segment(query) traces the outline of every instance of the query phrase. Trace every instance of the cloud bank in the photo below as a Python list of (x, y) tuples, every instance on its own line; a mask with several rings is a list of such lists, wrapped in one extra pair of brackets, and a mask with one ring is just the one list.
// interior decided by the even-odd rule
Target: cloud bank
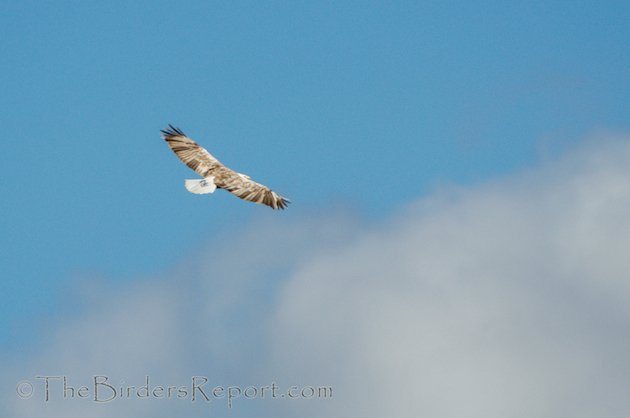
[[(414, 417), (628, 417), (630, 408), (630, 139), (621, 137), (592, 140), (564, 156), (519, 174), (478, 186), (442, 188), (378, 223), (357, 220), (353, 213), (324, 214), (302, 219), (264, 218), (217, 238), (160, 277), (150, 277), (115, 286), (86, 277), (79, 295), (84, 305), (76, 314), (55, 320), (37, 348), (3, 368), (8, 371), (3, 415), (15, 417), (189, 416), (350, 417), (381, 416)], [(107, 375), (115, 385), (143, 385), (148, 374), (152, 385), (188, 385), (192, 376), (207, 376), (210, 386), (260, 386), (332, 387), (332, 397), (246, 399), (242, 395), (228, 408), (225, 397), (206, 402), (188, 399), (127, 398), (97, 404), (91, 399), (63, 399), (58, 389), (47, 403), (42, 399), (43, 381), (34, 379), (36, 375), (68, 376), (71, 386), (89, 384), (94, 375)], [(16, 395), (15, 384), (24, 378), (33, 384), (33, 396), (26, 400)]]

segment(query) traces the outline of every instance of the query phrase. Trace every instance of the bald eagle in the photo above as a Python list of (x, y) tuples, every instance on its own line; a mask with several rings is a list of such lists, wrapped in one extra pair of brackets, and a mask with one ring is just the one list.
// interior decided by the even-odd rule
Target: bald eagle
[(185, 180), (185, 188), (192, 193), (199, 194), (213, 193), (217, 188), (224, 189), (242, 199), (256, 203), (263, 204), (275, 209), (285, 209), (290, 201), (265, 186), (254, 181), (247, 175), (233, 171), (225, 166), (205, 149), (188, 137), (178, 128), (169, 125), (165, 130), (161, 130), (162, 137), (180, 160), (203, 178), (194, 180)]

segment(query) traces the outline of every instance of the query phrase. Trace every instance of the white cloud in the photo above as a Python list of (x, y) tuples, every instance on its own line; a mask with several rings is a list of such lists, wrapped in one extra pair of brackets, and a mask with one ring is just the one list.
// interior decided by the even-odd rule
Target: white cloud
[(51, 416), (163, 416), (182, 415), (270, 416), (529, 417), (624, 417), (630, 415), (630, 305), (630, 256), (630, 142), (620, 137), (592, 142), (558, 160), (502, 180), (475, 187), (441, 189), (378, 225), (364, 225), (348, 214), (303, 220), (270, 217), (240, 230), (232, 238), (218, 237), (200, 252), (163, 276), (109, 289), (92, 290), (84, 312), (54, 324), (52, 336), (26, 362), (12, 366), (14, 382), (40, 374), (66, 374), (79, 381), (100, 373), (141, 384), (147, 373), (155, 384), (184, 384), (192, 375), (208, 375), (213, 385), (295, 385), (333, 386), (333, 400), (238, 400), (228, 414), (222, 400), (207, 404), (179, 400), (135, 399), (114, 401), (105, 405), (75, 399), (45, 403), (38, 399), (20, 400), (13, 392), (6, 402), (12, 417)]

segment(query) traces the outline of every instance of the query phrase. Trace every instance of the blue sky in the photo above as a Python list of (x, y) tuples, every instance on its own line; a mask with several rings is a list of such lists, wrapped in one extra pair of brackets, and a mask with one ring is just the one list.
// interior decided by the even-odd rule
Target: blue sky
[[(285, 218), (288, 223), (346, 210), (367, 223), (378, 223), (443, 185), (471, 186), (513, 174), (556, 156), (601, 132), (629, 132), (630, 99), (630, 3), (620, 1), (534, 2), (178, 2), (21, 2), (3, 2), (0, 15), (0, 110), (5, 148), (0, 157), (1, 218), (0, 347), (9, 354), (33, 347), (50, 318), (80, 310), (81, 302), (72, 296), (77, 286), (96, 278), (116, 287), (164, 272), (209, 242), (249, 226)], [(224, 192), (202, 197), (187, 194), (182, 180), (196, 176), (175, 158), (158, 134), (169, 122), (181, 128), (225, 163), (271, 187), (294, 201), (283, 213), (240, 201)]]

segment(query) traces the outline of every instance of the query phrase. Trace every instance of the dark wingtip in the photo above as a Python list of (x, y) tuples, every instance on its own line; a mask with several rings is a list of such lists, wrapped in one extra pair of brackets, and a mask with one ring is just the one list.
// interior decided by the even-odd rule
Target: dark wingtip
[(164, 140), (165, 139), (171, 138), (177, 136), (186, 136), (181, 129), (175, 127), (171, 124), (169, 124), (167, 128), (160, 131)]
[(281, 197), (278, 203), (278, 209), (283, 210), (285, 210), (291, 202), (290, 200), (283, 197)]

